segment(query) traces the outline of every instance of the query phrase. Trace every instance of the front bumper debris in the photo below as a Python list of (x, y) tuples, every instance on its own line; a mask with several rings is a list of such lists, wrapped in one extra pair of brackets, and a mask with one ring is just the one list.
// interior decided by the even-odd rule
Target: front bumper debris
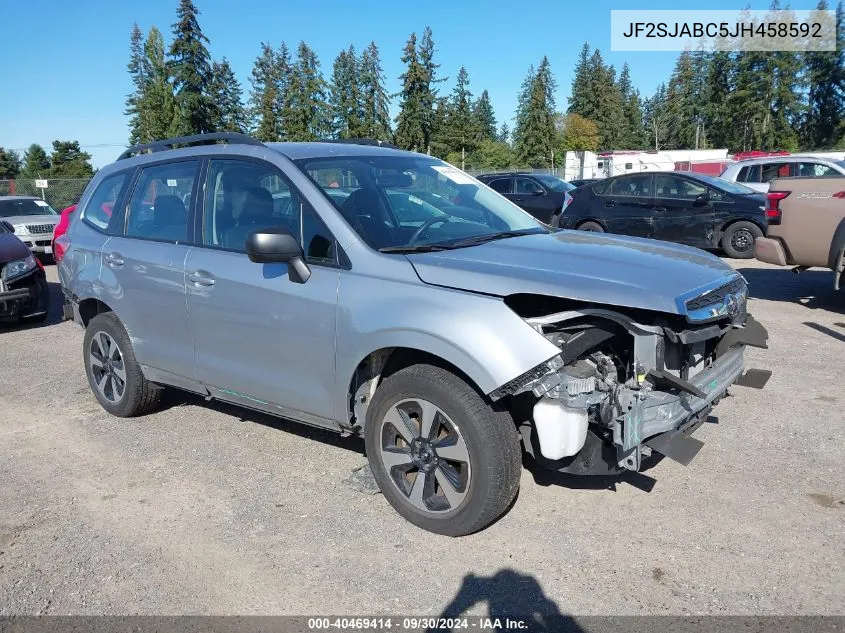
[[(637, 371), (623, 383), (604, 373), (584, 372), (585, 363), (596, 370), (602, 361), (579, 360), (550, 371), (527, 387), (539, 399), (531, 422), (519, 427), (526, 449), (543, 467), (566, 473), (604, 475), (639, 469), (643, 458), (653, 450), (687, 466), (704, 444), (690, 435), (706, 421), (712, 408), (732, 385), (763, 388), (771, 375), (769, 371), (745, 368), (744, 353), (747, 346), (766, 348), (768, 334), (761, 324), (749, 316), (743, 326), (705, 326), (687, 331), (643, 331), (633, 334), (635, 340), (633, 362)], [(569, 424), (565, 430), (555, 429), (548, 419), (537, 419), (537, 412), (549, 410), (551, 402), (558, 402), (563, 412), (558, 418), (561, 425)], [(607, 356), (599, 352), (589, 359)], [(669, 352), (670, 344), (673, 349), (672, 361)], [(580, 409), (582, 418), (573, 414)]]

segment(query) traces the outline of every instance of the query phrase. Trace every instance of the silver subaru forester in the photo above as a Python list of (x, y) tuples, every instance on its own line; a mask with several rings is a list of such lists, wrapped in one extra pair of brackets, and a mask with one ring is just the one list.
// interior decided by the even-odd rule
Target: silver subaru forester
[(435, 158), (368, 141), (265, 144), (242, 134), (216, 134), (174, 139), (131, 148), (92, 179), (71, 222), (59, 274), (66, 300), (65, 315), (85, 327), (83, 357), (89, 383), (98, 402), (114, 416), (136, 416), (153, 410), (165, 385), (351, 435), (363, 435), (371, 470), (384, 496), (405, 519), (427, 530), (456, 537), (485, 528), (507, 510), (519, 487), (523, 449), (545, 469), (585, 475), (636, 471), (652, 450), (687, 464), (702, 445), (690, 435), (733, 383), (762, 388), (770, 372), (744, 369), (745, 346), (766, 346), (766, 331), (746, 313), (747, 284), (740, 274), (707, 252), (657, 241), (550, 229), (471, 176)]

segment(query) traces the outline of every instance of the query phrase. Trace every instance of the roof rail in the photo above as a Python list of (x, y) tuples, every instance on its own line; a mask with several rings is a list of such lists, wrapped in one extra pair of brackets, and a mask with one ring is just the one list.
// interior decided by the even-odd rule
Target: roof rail
[(212, 142), (223, 141), (233, 144), (240, 144), (260, 146), (264, 143), (248, 135), (239, 133), (226, 132), (224, 133), (210, 133), (171, 138), (133, 146), (121, 153), (117, 160), (122, 160), (147, 150), (151, 153), (173, 149), (178, 145), (211, 144)]
[(376, 146), (394, 149), (402, 149), (396, 145), (389, 142), (377, 139), (365, 138), (344, 138), (342, 139), (329, 139), (321, 140), (320, 142), (361, 145)]

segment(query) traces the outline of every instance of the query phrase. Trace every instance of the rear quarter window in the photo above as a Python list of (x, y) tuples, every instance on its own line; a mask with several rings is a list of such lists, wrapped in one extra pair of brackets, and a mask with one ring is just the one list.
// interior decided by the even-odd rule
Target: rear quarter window
[(106, 177), (97, 185), (82, 214), (83, 220), (97, 229), (104, 232), (108, 230), (113, 218), (117, 215), (117, 204), (129, 182), (130, 172), (124, 171)]

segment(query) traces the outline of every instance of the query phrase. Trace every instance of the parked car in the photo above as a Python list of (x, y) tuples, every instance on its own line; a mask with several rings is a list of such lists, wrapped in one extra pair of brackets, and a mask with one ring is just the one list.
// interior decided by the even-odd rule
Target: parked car
[(546, 224), (550, 222), (553, 215), (568, 205), (571, 199), (568, 193), (576, 188), (571, 184), (555, 176), (547, 174), (525, 173), (500, 173), (495, 174), (482, 174), (478, 179)]
[(14, 234), (14, 227), (3, 219), (0, 223), (0, 322), (16, 321), (29, 322), (39, 322), (44, 320), (48, 314), (50, 301), (49, 290), (43, 265), (30, 251), (26, 244)]
[(752, 258), (754, 253), (754, 241), (766, 233), (765, 195), (744, 186), (707, 175), (688, 172), (652, 172), (621, 175), (579, 188), (572, 193), (573, 202), (553, 219), (552, 225), (560, 228), (621, 234), (675, 242), (701, 248), (721, 248), (732, 258)]
[(64, 253), (65, 240), (60, 239), (66, 232), (69, 225), (70, 216), (76, 209), (78, 205), (72, 205), (62, 210), (58, 224), (53, 228), (52, 249), (54, 260), (57, 264), (61, 259)]
[[(134, 416), (153, 410), (165, 385), (347, 434), (363, 435), (373, 475), (388, 502), (411, 523), (440, 534), (462, 535), (484, 528), (509, 508), (519, 488), (522, 446), (547, 469), (580, 474), (608, 474), (637, 470), (651, 449), (687, 464), (702, 444), (689, 435), (732, 384), (763, 386), (765, 374), (743, 371), (746, 345), (765, 346), (766, 332), (746, 311), (747, 288), (743, 277), (710, 253), (667, 243), (614, 236), (553, 231), (469, 175), (433, 157), (366, 142), (263, 143), (242, 134), (209, 134), (130, 148), (113, 164), (99, 170), (88, 186), (66, 234), (69, 244), (58, 268), (68, 310), (84, 329), (83, 351), (87, 378), (96, 400), (114, 416)], [(424, 199), (441, 213), (404, 220), (395, 213), (396, 192)], [(331, 195), (337, 173), (352, 192), (340, 199)], [(278, 211), (274, 201), (283, 192), (293, 203)], [(116, 210), (108, 220), (101, 210), (106, 200)], [(189, 191), (187, 205), (176, 193)]]
[(751, 188), (764, 193), (769, 190), (770, 182), (775, 178), (794, 177), (811, 178), (840, 175), (845, 175), (845, 161), (835, 161), (820, 157), (802, 156), (769, 156), (744, 160), (730, 164), (721, 174), (721, 178), (735, 182), (741, 183)]
[(601, 178), (585, 178), (583, 179), (577, 179), (568, 181), (573, 187), (578, 188), (584, 185), (588, 184), (592, 184), (597, 182), (601, 180)]
[(0, 196), (0, 219), (9, 223), (13, 228), (14, 232), (32, 252), (42, 254), (52, 254), (52, 238), (55, 225), (59, 222), (59, 215), (42, 199), (32, 196)]
[(822, 267), (831, 269), (834, 273), (834, 288), (838, 290), (842, 287), (842, 276), (845, 271), (845, 177), (775, 179), (771, 183), (771, 188), (767, 195), (767, 210), (770, 226), (768, 237), (759, 239), (755, 247), (755, 255), (758, 260), (782, 266), (795, 266), (794, 271), (799, 272), (810, 267)]

